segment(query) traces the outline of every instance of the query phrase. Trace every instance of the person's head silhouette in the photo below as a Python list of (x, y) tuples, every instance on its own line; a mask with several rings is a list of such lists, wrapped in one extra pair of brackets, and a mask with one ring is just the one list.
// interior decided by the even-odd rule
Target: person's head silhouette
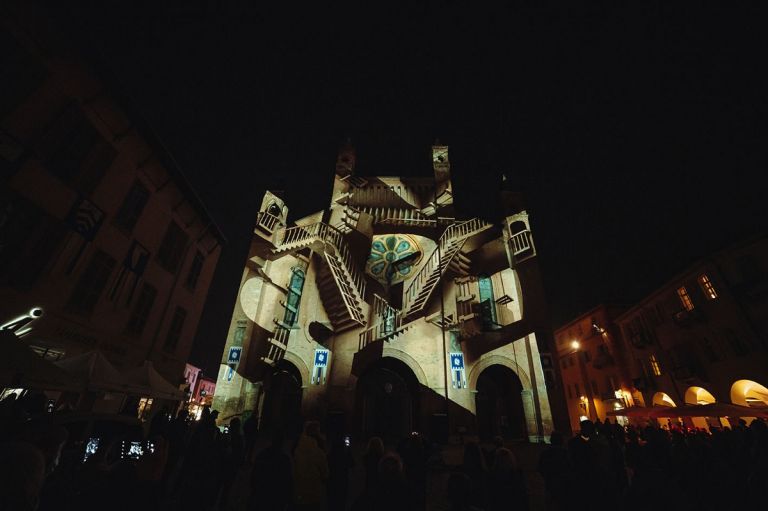
[(589, 438), (593, 437), (595, 432), (595, 426), (591, 420), (585, 419), (580, 422), (581, 431), (580, 434), (582, 437)]

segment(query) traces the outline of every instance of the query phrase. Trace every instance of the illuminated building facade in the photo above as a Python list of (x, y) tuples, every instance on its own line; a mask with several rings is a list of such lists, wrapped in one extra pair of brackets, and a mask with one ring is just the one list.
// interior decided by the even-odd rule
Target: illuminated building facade
[(163, 377), (177, 386), (181, 379), (220, 252), (222, 235), (168, 153), (107, 77), (73, 56), (81, 53), (70, 46), (33, 13), (17, 18), (3, 11), (0, 39), (6, 79), (0, 91), (0, 325), (26, 314), (35, 306), (44, 312), (16, 330), (21, 339), (44, 357), (54, 360), (98, 349), (118, 368), (134, 368), (149, 360)]
[(565, 395), (571, 427), (571, 431), (579, 431), (579, 421), (586, 418), (605, 420), (607, 411), (632, 405), (634, 401), (632, 395), (633, 389), (626, 362), (627, 353), (620, 329), (613, 320), (625, 309), (617, 306), (602, 304), (555, 330), (556, 352), (562, 378), (562, 391)]
[[(768, 406), (768, 283), (768, 238), (761, 236), (731, 247), (695, 263), (617, 318), (626, 342), (631, 375), (637, 394), (636, 404), (648, 406), (676, 406), (712, 403), (730, 403), (748, 406)], [(720, 425), (717, 418), (700, 417), (686, 420), (688, 426)]]
[(518, 194), (505, 189), (500, 193), (505, 215), (496, 225), (479, 218), (460, 218), (454, 208), (447, 146), (432, 146), (433, 178), (363, 177), (355, 174), (355, 152), (350, 145), (340, 150), (329, 208), (288, 224), (288, 206), (278, 193), (267, 192), (262, 200), (220, 367), (213, 407), (221, 412), (220, 418), (257, 414), (261, 428), (294, 427), (303, 416), (324, 419), (330, 430), (398, 437), (415, 430), (441, 435), (464, 431), (486, 437), (495, 435), (540, 440), (553, 428), (551, 385), (557, 379), (550, 355), (551, 338), (529, 219)]

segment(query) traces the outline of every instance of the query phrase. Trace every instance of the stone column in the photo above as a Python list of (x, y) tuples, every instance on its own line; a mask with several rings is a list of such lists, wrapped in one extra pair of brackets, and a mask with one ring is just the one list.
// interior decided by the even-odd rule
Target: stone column
[(538, 442), (538, 420), (535, 407), (533, 393), (531, 390), (522, 390), (521, 395), (524, 412), (526, 420), (526, 426), (528, 437), (530, 442)]

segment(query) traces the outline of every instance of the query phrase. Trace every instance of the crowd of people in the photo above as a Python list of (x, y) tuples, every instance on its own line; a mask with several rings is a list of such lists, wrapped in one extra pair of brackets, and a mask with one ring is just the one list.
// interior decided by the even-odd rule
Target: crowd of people
[[(217, 412), (206, 408), (197, 422), (182, 412), (171, 418), (164, 410), (155, 414), (145, 429), (141, 445), (153, 447), (137, 458), (124, 456), (125, 435), (117, 435), (102, 443), (87, 457), (84, 442), (72, 442), (69, 430), (55, 421), (57, 414), (45, 412), (45, 398), (29, 393), (19, 400), (13, 395), (0, 402), (0, 478), (8, 487), (0, 496), (0, 511), (8, 510), (133, 509), (229, 510), (234, 509), (273, 510), (426, 510), (429, 475), (441, 458), (438, 447), (416, 432), (389, 446), (379, 436), (368, 439), (360, 456), (355, 456), (349, 437), (323, 434), (319, 421), (307, 421), (297, 439), (286, 436), (286, 429), (277, 428), (266, 441), (259, 434), (254, 416), (242, 423), (236, 416), (223, 428), (216, 425)], [(490, 450), (482, 450), (478, 443), (468, 442), (464, 449), (464, 463), (448, 476), (446, 485), (437, 491), (445, 492), (455, 510), (477, 506), (487, 510), (505, 509), (510, 498), (523, 501), (526, 495), (524, 478), (511, 451), (498, 439)], [(350, 474), (355, 466), (365, 475), (359, 484), (350, 489)]]
[(539, 470), (545, 482), (548, 509), (600, 509), (608, 503), (621, 504), (622, 508), (644, 510), (660, 506), (671, 509), (719, 510), (745, 508), (756, 502), (764, 502), (764, 487), (768, 479), (768, 428), (763, 420), (755, 419), (749, 425), (742, 419), (733, 427), (715, 428), (708, 430), (671, 425), (663, 427), (649, 424), (644, 427), (622, 426), (607, 419), (603, 422), (584, 420), (579, 433), (566, 442), (561, 434), (553, 433), (548, 447), (542, 452), (539, 462)]
[[(157, 412), (142, 431), (144, 452), (137, 457), (125, 457), (125, 435), (114, 436), (85, 456), (83, 443), (72, 442), (70, 431), (45, 414), (45, 400), (32, 393), (18, 399), (13, 395), (0, 402), (0, 476), (5, 488), (0, 494), (0, 510), (135, 509), (330, 511), (426, 510), (439, 494), (443, 509), (455, 511), (529, 510), (529, 480), (513, 453), (499, 436), (488, 445), (466, 440), (460, 465), (446, 465), (439, 447), (417, 432), (388, 446), (379, 436), (368, 439), (364, 449), (354, 449), (349, 437), (337, 434), (324, 435), (319, 421), (307, 421), (297, 439), (288, 437), (284, 428), (277, 428), (266, 440), (258, 430), (255, 417), (230, 419), (226, 427), (217, 426), (217, 412), (206, 408), (197, 422), (182, 411), (173, 417), (165, 411)], [(580, 431), (569, 440), (555, 431), (541, 452), (537, 468), (545, 487), (547, 509), (600, 509), (617, 506), (632, 509), (649, 509), (660, 505), (676, 509), (734, 509), (762, 499), (763, 484), (768, 480), (768, 429), (762, 419), (710, 431), (696, 429), (622, 426), (616, 423), (584, 420)], [(354, 486), (350, 484), (355, 467), (361, 476)]]

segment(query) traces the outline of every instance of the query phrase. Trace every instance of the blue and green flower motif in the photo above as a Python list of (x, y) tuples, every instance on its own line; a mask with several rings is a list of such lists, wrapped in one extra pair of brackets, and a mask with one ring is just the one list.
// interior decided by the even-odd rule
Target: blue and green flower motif
[[(421, 258), (420, 248), (410, 236), (404, 235), (386, 235), (382, 236), (374, 236), (371, 247), (371, 251), (366, 266), (366, 272), (381, 283), (388, 285), (400, 282), (406, 279)], [(404, 258), (408, 262), (403, 262)]]

